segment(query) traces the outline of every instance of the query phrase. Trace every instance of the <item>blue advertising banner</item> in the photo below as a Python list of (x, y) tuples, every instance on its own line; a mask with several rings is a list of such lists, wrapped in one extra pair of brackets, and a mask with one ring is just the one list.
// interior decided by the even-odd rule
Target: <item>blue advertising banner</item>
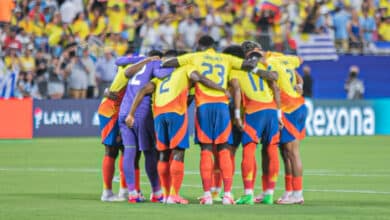
[[(308, 111), (308, 116), (306, 122), (306, 130), (308, 136), (338, 136), (353, 135), (390, 135), (390, 99), (378, 99), (357, 101), (337, 100), (313, 100), (307, 99), (306, 104)], [(97, 110), (100, 100), (34, 100), (33, 115), (34, 123), (33, 125), (34, 137), (63, 136), (99, 136), (99, 123)], [(188, 109), (189, 123), (189, 131), (192, 136), (194, 133), (194, 103), (192, 103)]]
[(34, 137), (63, 136), (99, 136), (99, 122), (97, 112), (97, 110), (100, 100), (35, 100), (33, 107), (33, 120), (34, 118), (33, 131)]

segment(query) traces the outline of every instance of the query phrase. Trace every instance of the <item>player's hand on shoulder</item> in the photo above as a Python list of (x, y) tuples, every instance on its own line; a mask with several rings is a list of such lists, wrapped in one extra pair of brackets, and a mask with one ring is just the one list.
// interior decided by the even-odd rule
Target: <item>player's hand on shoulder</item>
[(150, 61), (156, 61), (160, 60), (160, 57), (158, 56), (151, 56), (153, 57), (148, 57), (148, 61), (152, 62)]
[(134, 117), (132, 115), (128, 115), (125, 120), (125, 122), (128, 127), (132, 128), (134, 124)]

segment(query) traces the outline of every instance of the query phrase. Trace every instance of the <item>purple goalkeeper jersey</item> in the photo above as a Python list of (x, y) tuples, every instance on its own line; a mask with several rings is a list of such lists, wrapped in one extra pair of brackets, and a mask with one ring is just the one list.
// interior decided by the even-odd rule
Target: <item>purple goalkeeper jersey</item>
[[(159, 71), (161, 65), (161, 61), (152, 61), (146, 65), (131, 78), (129, 80), (126, 90), (125, 94), (120, 107), (119, 116), (125, 116), (129, 113), (131, 105), (138, 91), (142, 89), (153, 77), (163, 78), (169, 74), (169, 71)], [(144, 97), (140, 104), (135, 113), (135, 117), (141, 118), (145, 117), (150, 114), (151, 108), (151, 96), (148, 95)]]

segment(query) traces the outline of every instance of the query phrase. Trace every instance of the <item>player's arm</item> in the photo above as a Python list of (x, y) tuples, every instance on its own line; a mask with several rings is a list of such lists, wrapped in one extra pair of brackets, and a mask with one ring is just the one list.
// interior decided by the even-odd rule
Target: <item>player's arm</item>
[(140, 104), (143, 98), (148, 94), (150, 94), (154, 92), (155, 90), (155, 84), (152, 82), (150, 82), (144, 86), (136, 95), (131, 106), (130, 111), (128, 115), (125, 120), (126, 124), (130, 127), (132, 127), (134, 123), (134, 115), (136, 110)]
[(187, 65), (191, 65), (194, 60), (194, 58), (196, 55), (196, 53), (190, 53), (178, 57), (174, 57), (166, 60), (166, 61), (163, 62), (162, 67), (177, 67)]
[(252, 70), (254, 74), (259, 75), (257, 76), (261, 77), (266, 80), (276, 81), (278, 78), (278, 73), (274, 71), (269, 71), (260, 69), (256, 67)]
[(241, 91), (239, 83), (237, 79), (234, 78), (229, 81), (230, 85), (233, 91), (234, 107), (234, 116), (236, 125), (242, 130), (244, 126), (241, 118)]
[(177, 57), (173, 57), (168, 59), (162, 63), (162, 67), (178, 67), (180, 66), (178, 61)]
[(190, 80), (195, 83), (197, 82), (202, 84), (207, 87), (218, 91), (223, 91), (221, 92), (227, 93), (227, 90), (218, 85), (211, 80), (202, 75), (198, 72), (193, 70), (189, 76)]
[(303, 94), (303, 80), (299, 73), (296, 71), (295, 70), (295, 74), (297, 82), (297, 83), (294, 87), (294, 88), (296, 91), (297, 92), (301, 95)]
[(157, 56), (152, 56), (154, 57), (148, 57), (127, 68), (125, 71), (125, 76), (128, 78), (130, 78), (139, 71), (148, 63), (152, 61), (158, 60), (161, 59)]
[(268, 80), (267, 82), (273, 93), (275, 102), (276, 102), (277, 108), (277, 114), (279, 122), (279, 128), (282, 129), (284, 125), (281, 119), (282, 115), (281, 108), (281, 103), (280, 90), (278, 86), (276, 81)]

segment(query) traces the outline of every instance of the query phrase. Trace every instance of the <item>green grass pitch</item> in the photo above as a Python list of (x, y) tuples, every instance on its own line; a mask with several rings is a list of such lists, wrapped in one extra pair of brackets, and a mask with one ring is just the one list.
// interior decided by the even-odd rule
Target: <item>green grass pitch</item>
[[(145, 203), (141, 204), (113, 203), (102, 203), (100, 197), (102, 186), (100, 169), (103, 150), (98, 138), (41, 138), (30, 140), (0, 140), (0, 220), (17, 219), (158, 219), (225, 219), (381, 219), (390, 219), (390, 171), (389, 167), (390, 151), (390, 137), (373, 136), (371, 137), (308, 137), (302, 144), (301, 150), (304, 166), (305, 205), (287, 206), (274, 205), (234, 206), (224, 206), (217, 204), (210, 206), (200, 206), (195, 198), (202, 194), (200, 177), (198, 173), (199, 157), (199, 147), (193, 146), (186, 154), (186, 173), (181, 194), (190, 200), (190, 205), (169, 205)], [(243, 192), (240, 174), (236, 173), (234, 181), (234, 194), (237, 198)], [(142, 186), (144, 194), (148, 195), (151, 188), (147, 184), (145, 175), (142, 176)], [(283, 175), (279, 179), (275, 197), (281, 196), (283, 187)], [(237, 171), (240, 171), (241, 150), (237, 155)], [(255, 194), (259, 193), (260, 182), (258, 178)], [(118, 183), (114, 183), (114, 191), (118, 191)]]

